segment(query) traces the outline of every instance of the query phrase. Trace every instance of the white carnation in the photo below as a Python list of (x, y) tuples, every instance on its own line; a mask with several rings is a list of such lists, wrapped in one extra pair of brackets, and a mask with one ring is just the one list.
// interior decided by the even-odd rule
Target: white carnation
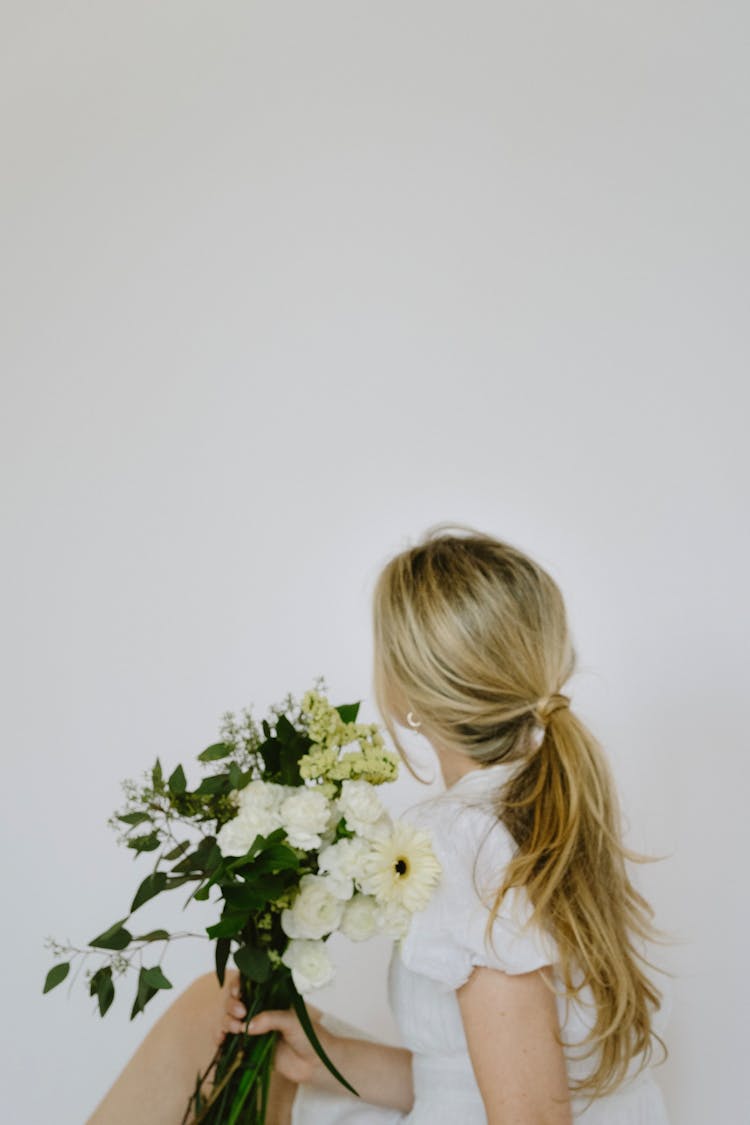
[(281, 925), (287, 937), (299, 939), (319, 939), (339, 928), (345, 904), (331, 892), (331, 885), (325, 876), (306, 874), (300, 879), (300, 889), (291, 907), (281, 911)]
[(251, 781), (240, 790), (236, 791), (238, 804), (240, 809), (264, 809), (278, 811), (280, 804), (288, 795), (295, 792), (295, 788), (271, 782), (256, 779)]
[(298, 788), (293, 794), (283, 799), (279, 808), (280, 819), (291, 844), (306, 851), (319, 848), (322, 842), (321, 835), (328, 828), (331, 817), (331, 806), (325, 795), (316, 789)]
[(368, 839), (386, 839), (390, 833), (391, 821), (378, 796), (376, 787), (365, 780), (343, 780), (341, 792), (337, 804), (339, 814), (344, 817), (349, 829)]
[(221, 827), (216, 838), (217, 845), (224, 856), (242, 856), (247, 852), (258, 834), (266, 836), (280, 826), (281, 821), (277, 811), (260, 806), (248, 806), (240, 809), (236, 816)]
[(386, 903), (378, 904), (376, 910), (376, 923), (379, 931), (395, 939), (404, 937), (409, 928), (412, 913), (405, 907), (396, 901), (390, 901)]
[(295, 940), (290, 941), (281, 958), (282, 962), (290, 969), (295, 986), (300, 993), (321, 987), (333, 979), (334, 968), (329, 958), (323, 940)]
[(368, 895), (357, 893), (346, 903), (340, 927), (340, 931), (351, 940), (360, 941), (368, 939), (375, 933), (378, 926), (378, 907), (374, 898)]
[(355, 889), (355, 881), (363, 878), (367, 869), (367, 858), (370, 853), (370, 844), (359, 836), (353, 838), (344, 838), (325, 848), (319, 853), (318, 862), (319, 871), (327, 874), (332, 893), (344, 900), (350, 899)]

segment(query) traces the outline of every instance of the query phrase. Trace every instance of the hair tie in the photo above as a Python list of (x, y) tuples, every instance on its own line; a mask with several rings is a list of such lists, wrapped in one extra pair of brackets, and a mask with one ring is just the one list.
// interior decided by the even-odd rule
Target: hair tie
[(531, 736), (533, 748), (538, 749), (544, 739), (546, 725), (553, 714), (560, 709), (569, 708), (571, 700), (567, 695), (560, 693), (555, 693), (539, 701), (532, 710), (537, 722)]

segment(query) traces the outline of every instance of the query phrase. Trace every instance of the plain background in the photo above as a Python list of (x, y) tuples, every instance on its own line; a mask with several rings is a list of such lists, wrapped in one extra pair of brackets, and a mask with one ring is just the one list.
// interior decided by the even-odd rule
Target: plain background
[[(8, 1121), (82, 1123), (171, 998), (164, 992), (130, 1023), (131, 980), (102, 1021), (80, 975), (43, 998), (47, 935), (79, 947), (124, 914), (148, 864), (117, 845), (106, 820), (122, 804), (121, 779), (182, 761), (199, 778), (195, 755), (216, 737), (222, 712), (252, 705), (256, 715), (324, 673), (334, 702), (362, 699), (362, 717), (372, 718), (370, 592), (380, 566), (436, 520), (462, 520), (523, 547), (551, 571), (565, 594), (581, 666), (569, 691), (613, 760), (632, 846), (667, 857), (636, 872), (674, 943), (663, 958), (677, 974), (667, 1064), (658, 1071), (675, 1125), (747, 1122), (747, 904), (748, 456), (743, 386), (748, 364), (748, 6), (739, 2), (399, 3), (26, 2), (5, 5), (0, 65), (2, 132), (3, 767), (3, 1108)], [(337, 982), (315, 1001), (385, 1037), (395, 1035), (383, 993), (388, 948), (341, 942)], [(174, 893), (142, 908), (141, 923), (200, 933), (212, 917)], [(210, 945), (200, 938), (174, 941), (163, 963), (178, 992), (212, 966)], [(405, 774), (388, 798), (395, 811), (424, 792)], [(412, 738), (416, 760), (429, 772), (429, 754)]]

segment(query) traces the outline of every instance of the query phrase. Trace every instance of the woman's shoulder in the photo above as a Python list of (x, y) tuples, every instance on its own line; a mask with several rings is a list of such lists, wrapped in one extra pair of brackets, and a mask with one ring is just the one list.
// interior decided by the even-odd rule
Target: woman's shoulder
[(414, 826), (426, 830), (430, 836), (433, 850), (450, 879), (451, 873), (458, 872), (462, 878), (469, 869), (477, 876), (484, 876), (484, 882), (489, 878), (495, 891), (504, 868), (512, 859), (516, 849), (515, 843), (509, 831), (498, 815), (489, 797), (450, 789), (416, 803), (405, 810), (401, 817)]

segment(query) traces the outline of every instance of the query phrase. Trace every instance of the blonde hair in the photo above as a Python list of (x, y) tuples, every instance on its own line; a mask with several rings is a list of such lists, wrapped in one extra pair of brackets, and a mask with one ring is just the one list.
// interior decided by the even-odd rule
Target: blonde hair
[[(573, 1092), (598, 1097), (613, 1091), (625, 1078), (633, 1057), (643, 1054), (638, 1073), (652, 1058), (654, 1039), (667, 1048), (652, 1026), (652, 1015), (661, 1005), (661, 995), (640, 966), (652, 964), (637, 950), (634, 938), (657, 940), (653, 909), (630, 881), (625, 860), (649, 861), (623, 846), (616, 790), (603, 748), (560, 692), (577, 664), (561, 592), (549, 573), (520, 550), (463, 524), (441, 523), (428, 529), (419, 543), (390, 559), (376, 579), (373, 601), (375, 698), (386, 727), (410, 772), (417, 778), (395, 729), (393, 717), (402, 721), (408, 707), (422, 720), (421, 732), (437, 747), (465, 755), (479, 763), (518, 763), (496, 798), (496, 812), (516, 842), (515, 855), (505, 870), (489, 916), (487, 934), (509, 888), (524, 887), (534, 911), (528, 923), (544, 928), (557, 941), (560, 977), (569, 1000), (587, 983), (596, 1001), (597, 1019), (584, 1043), (600, 1055), (590, 1078), (572, 1085)], [(541, 745), (532, 737), (538, 722), (545, 728)]]

